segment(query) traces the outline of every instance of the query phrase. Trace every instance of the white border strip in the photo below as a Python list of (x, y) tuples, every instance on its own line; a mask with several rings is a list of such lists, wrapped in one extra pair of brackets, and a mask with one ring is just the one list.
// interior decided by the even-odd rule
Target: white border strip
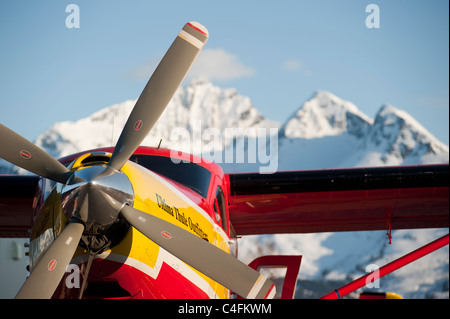
[(260, 273), (260, 275), (250, 291), (246, 298), (247, 299), (255, 299), (258, 293), (259, 293), (263, 286), (266, 281), (266, 278), (262, 275)]
[(276, 293), (276, 288), (274, 284), (271, 288), (269, 295), (265, 298), (268, 299), (272, 299), (274, 298)]
[(178, 36), (196, 47), (199, 49), (202, 49), (204, 45), (204, 43), (194, 36), (183, 30), (182, 29), (178, 35)]
[[(165, 263), (199, 288), (208, 295), (209, 298), (214, 299), (220, 298), (218, 296), (209, 283), (188, 266), (177, 258), (160, 247), (157, 260), (156, 261), (154, 269), (143, 262), (142, 262), (133, 258), (118, 254), (108, 252), (107, 251), (94, 257), (116, 262), (130, 266), (142, 272), (156, 280), (162, 267), (163, 261)], [(83, 255), (72, 260), (72, 263), (76, 264), (80, 264), (87, 261), (89, 255)]]

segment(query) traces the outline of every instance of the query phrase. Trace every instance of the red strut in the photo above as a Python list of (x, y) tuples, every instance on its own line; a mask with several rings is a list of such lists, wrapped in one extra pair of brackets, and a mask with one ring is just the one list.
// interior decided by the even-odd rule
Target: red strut
[[(449, 244), (449, 234), (444, 236), (416, 250), (393, 261), (378, 269), (380, 278), (410, 263), (432, 252)], [(372, 275), (372, 273), (369, 273), (342, 287), (320, 298), (321, 299), (336, 299), (341, 298), (346, 295), (368, 284), (366, 281), (368, 277)]]

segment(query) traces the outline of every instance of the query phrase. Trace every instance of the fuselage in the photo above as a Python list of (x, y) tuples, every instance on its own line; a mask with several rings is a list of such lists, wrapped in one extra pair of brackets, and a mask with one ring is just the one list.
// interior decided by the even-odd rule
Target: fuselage
[[(85, 234), (82, 238), (71, 264), (53, 297), (58, 298), (78, 298), (90, 253), (95, 255), (89, 271), (83, 298), (228, 298), (230, 294), (229, 290), (200, 273), (161, 248), (123, 220), (120, 220), (100, 235)], [(134, 208), (156, 216), (180, 227), (206, 240), (210, 243), (231, 254), (236, 254), (236, 241), (230, 230), (229, 217), (226, 203), (227, 193), (227, 177), (217, 164), (207, 162), (199, 157), (175, 151), (140, 146), (121, 170), (128, 178), (131, 183), (134, 197), (132, 204)], [(37, 199), (35, 203), (34, 222), (30, 238), (30, 272), (39, 260), (40, 256), (64, 228), (69, 219), (61, 209), (64, 199), (61, 195), (64, 186), (42, 178), (39, 184)], [(106, 166), (114, 148), (103, 148), (78, 153), (59, 160), (71, 170), (81, 170), (94, 165)]]

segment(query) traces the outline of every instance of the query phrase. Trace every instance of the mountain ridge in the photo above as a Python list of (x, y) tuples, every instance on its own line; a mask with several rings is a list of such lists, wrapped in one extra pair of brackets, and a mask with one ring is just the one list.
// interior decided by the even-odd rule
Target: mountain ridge
[[(269, 136), (270, 128), (278, 130), (278, 170), (351, 167), (362, 166), (430, 164), (448, 162), (449, 147), (437, 139), (416, 120), (406, 112), (388, 104), (381, 106), (373, 120), (363, 113), (352, 102), (346, 101), (327, 91), (321, 90), (316, 92), (296, 110), (281, 124), (264, 117), (251, 102), (250, 98), (241, 95), (234, 89), (223, 89), (214, 85), (204, 78), (194, 78), (184, 86), (180, 87), (142, 145), (155, 146), (162, 140), (161, 147), (177, 149), (201, 155), (210, 151), (224, 151), (237, 140), (258, 138), (258, 127)], [(34, 143), (57, 158), (87, 149), (110, 146), (115, 144), (136, 100), (126, 101), (103, 108), (90, 116), (74, 121), (58, 122), (37, 137)], [(328, 151), (328, 157), (334, 157), (334, 161), (311, 161), (307, 164), (304, 158), (309, 158), (321, 150), (313, 144), (320, 144), (322, 149)], [(255, 170), (257, 163), (244, 163), (233, 168), (231, 163), (223, 163), (225, 168), (233, 171), (247, 169)], [(283, 160), (291, 157), (295, 152), (299, 162)], [(227, 130), (233, 131), (231, 135), (225, 134)], [(8, 171), (2, 161), (3, 171)], [(334, 154), (330, 154), (330, 150), (334, 150)]]

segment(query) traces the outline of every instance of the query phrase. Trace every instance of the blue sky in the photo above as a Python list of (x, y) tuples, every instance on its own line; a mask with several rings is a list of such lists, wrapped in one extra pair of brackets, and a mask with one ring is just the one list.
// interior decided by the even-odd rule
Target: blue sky
[[(376, 0), (260, 1), (247, 0), (207, 1), (118, 1), (51, 0), (43, 1), (1, 0), (0, 5), (0, 122), (32, 141), (56, 121), (77, 120), (107, 106), (138, 97), (156, 64), (168, 48), (183, 25), (190, 20), (198, 21), (208, 28), (210, 36), (202, 57), (192, 74), (206, 73), (215, 84), (224, 88), (235, 87), (240, 94), (250, 97), (254, 105), (268, 118), (282, 122), (318, 90), (326, 90), (354, 103), (372, 119), (383, 104), (388, 103), (408, 112), (444, 143), (449, 143), (449, 2), (442, 0), (380, 1)], [(66, 28), (66, 5), (76, 4), (80, 11), (80, 28)], [(366, 6), (377, 3), (379, 10), (380, 28), (366, 28)], [(206, 68), (212, 60), (217, 67)]]

